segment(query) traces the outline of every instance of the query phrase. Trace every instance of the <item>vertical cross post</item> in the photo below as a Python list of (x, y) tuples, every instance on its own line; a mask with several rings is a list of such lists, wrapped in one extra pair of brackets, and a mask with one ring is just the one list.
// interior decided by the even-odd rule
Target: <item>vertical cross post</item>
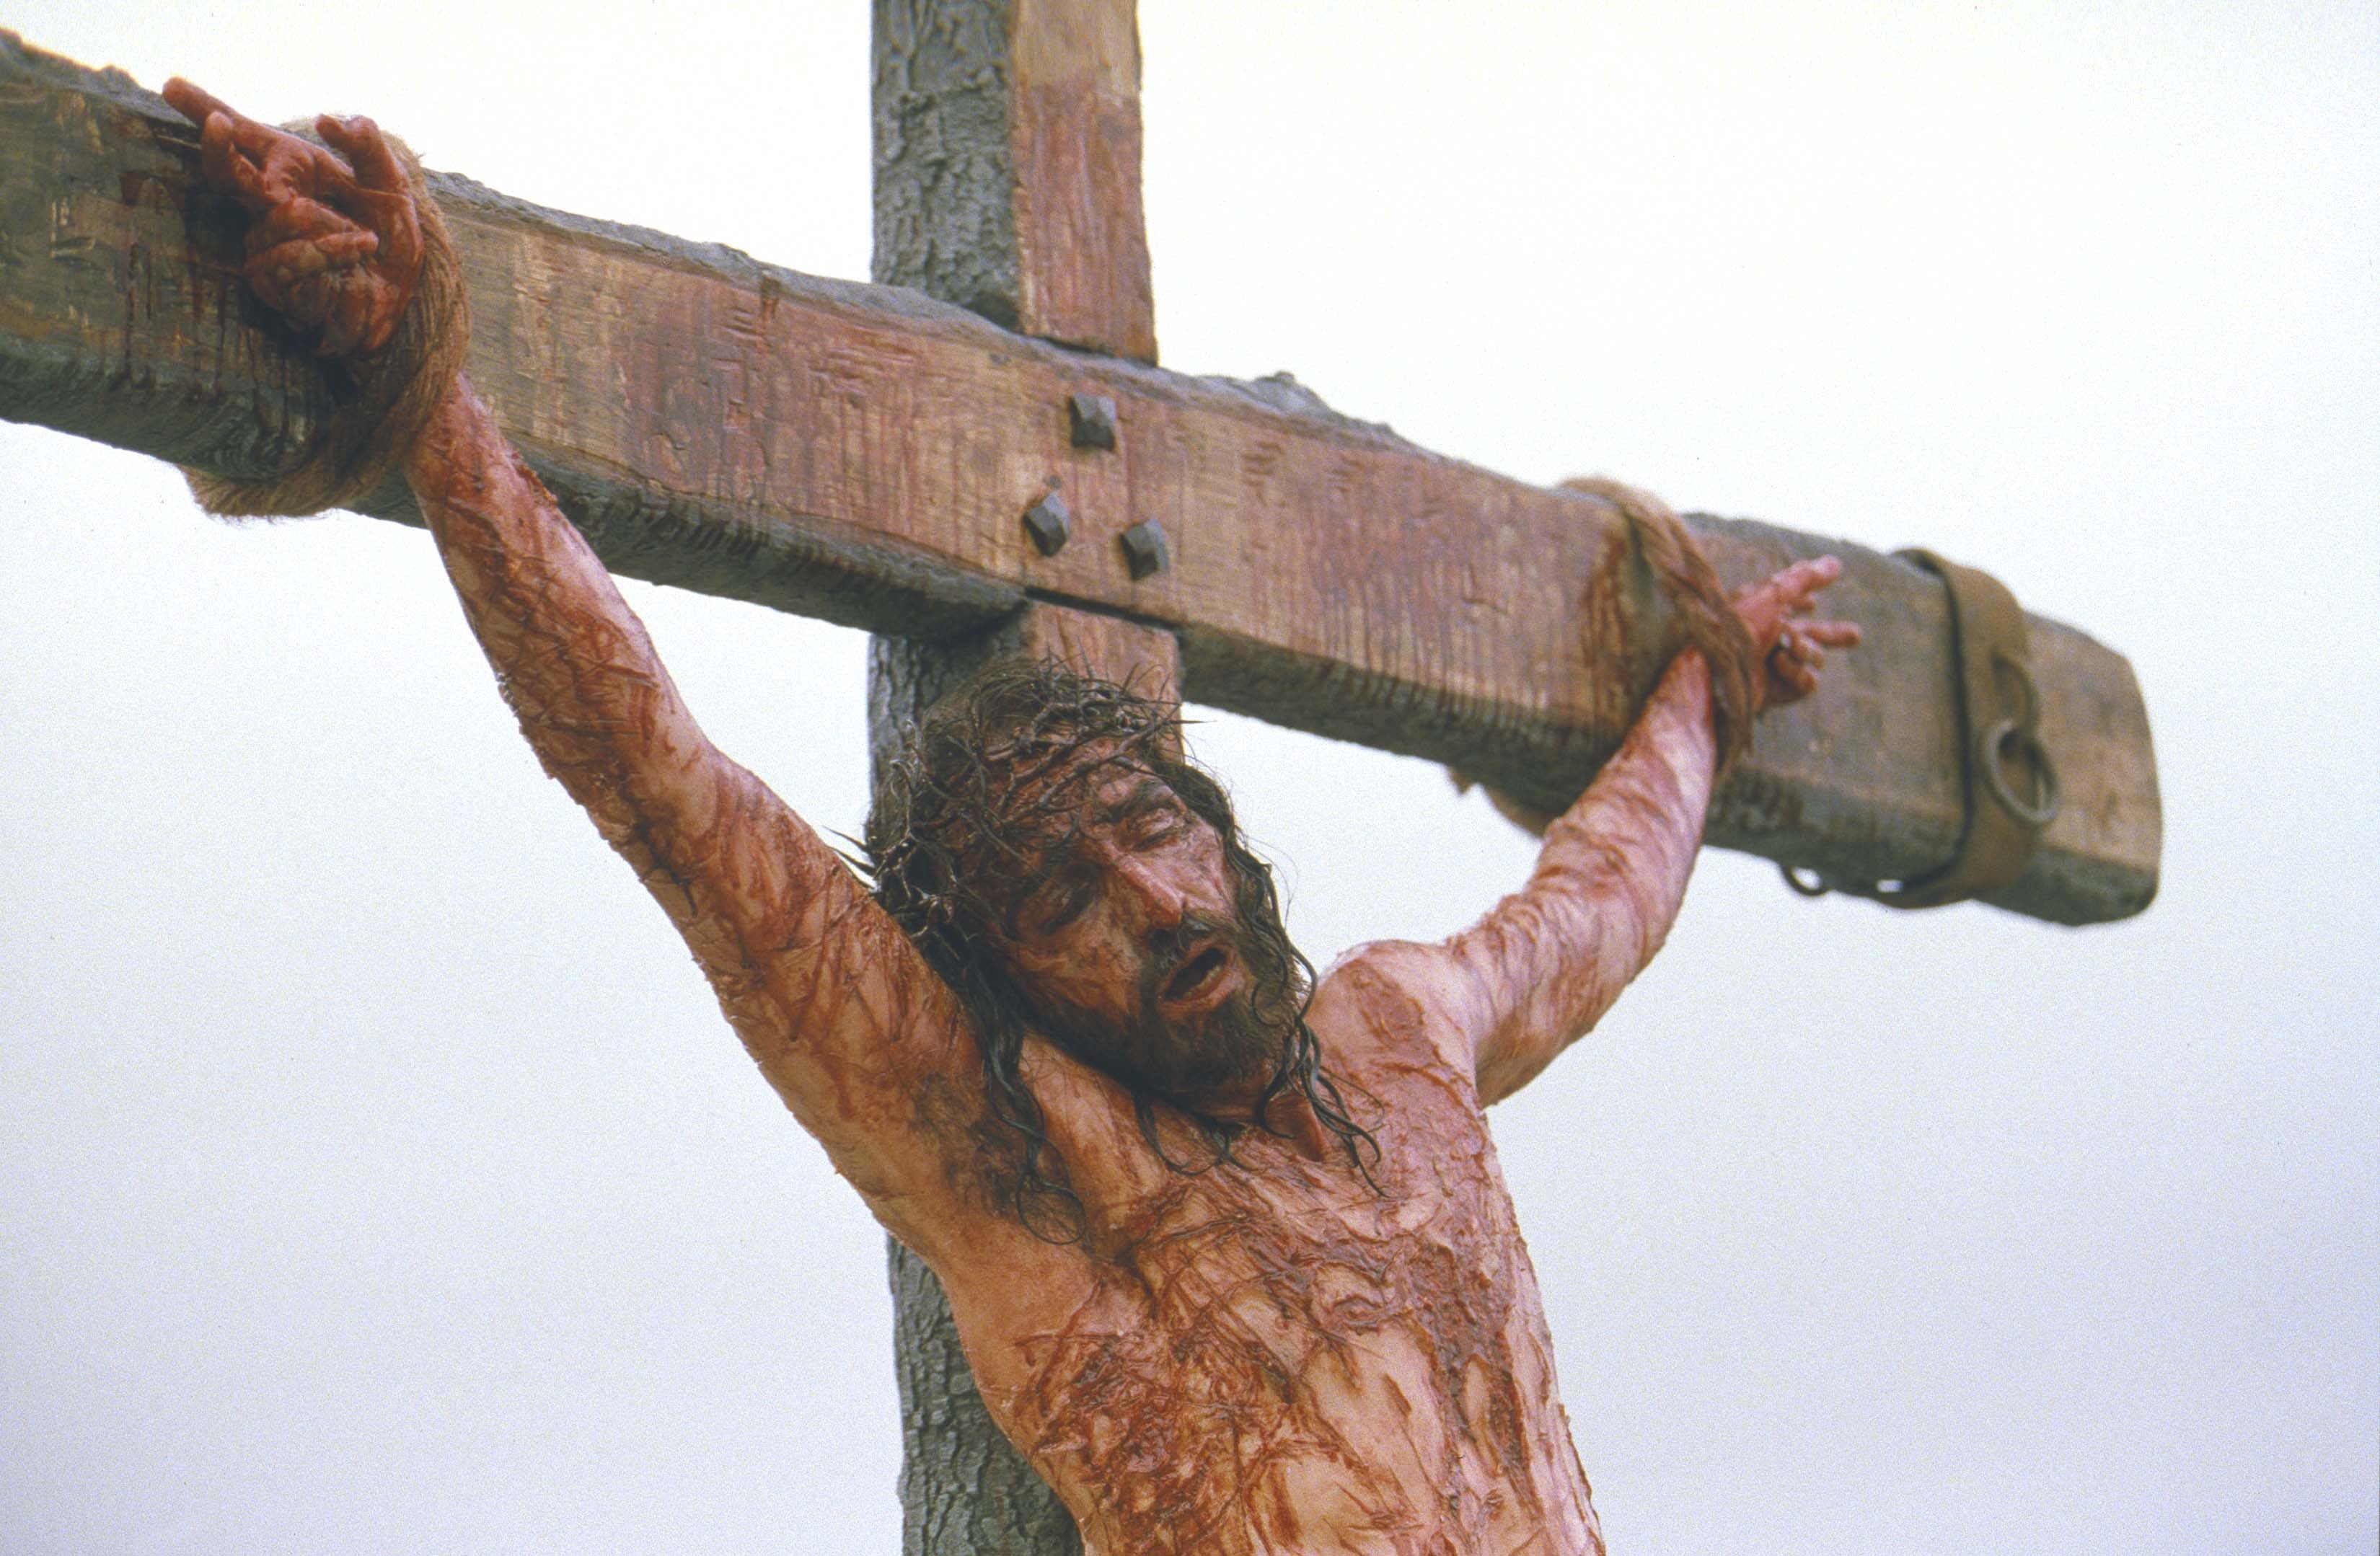
[(1140, 182), (1139, 56), (1135, 0), (875, 0), (873, 34), (874, 280), (913, 287), (1031, 335), (1153, 364), (1157, 355)]
[[(873, 16), (875, 281), (919, 289), (1027, 334), (1153, 364), (1157, 350), (1140, 186), (1139, 54), (1135, 0), (875, 0)], [(1082, 1547), (1071, 1516), (989, 1420), (937, 1279), (915, 1254), (887, 1239), (903, 1426), (904, 1556), (1074, 1556)], [(1179, 650), (1169, 633), (1038, 602), (989, 632), (954, 643), (878, 636), (871, 645), (868, 682), (871, 765), (878, 781), (903, 727), (991, 656), (1041, 655), (1170, 700), (1179, 698)], [(1046, 554), (1068, 543), (1062, 471), (1049, 472), (1054, 510), (1034, 494), (1019, 495), (1019, 533)], [(1078, 457), (1115, 458), (1131, 431), (1095, 404), (1045, 408), (1070, 419)], [(1161, 534), (1126, 533), (1114, 561), (1136, 577), (1165, 564)], [(1099, 533), (1123, 534), (1130, 515), (1096, 515)]]

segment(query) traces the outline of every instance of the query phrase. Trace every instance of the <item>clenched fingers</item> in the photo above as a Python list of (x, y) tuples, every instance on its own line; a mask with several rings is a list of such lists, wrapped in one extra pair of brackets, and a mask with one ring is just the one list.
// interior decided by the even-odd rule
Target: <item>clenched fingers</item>
[(343, 119), (324, 114), (316, 120), (316, 128), (327, 143), (346, 157), (362, 188), (386, 194), (409, 193), (412, 184), (383, 134), (370, 118), (359, 115)]
[(1765, 708), (1800, 700), (1816, 691), (1817, 672), (1823, 662), (1823, 650), (1799, 642), (1791, 631), (1784, 633), (1763, 659), (1766, 679), (1761, 701)]
[(1840, 564), (1829, 557), (1791, 567), (1759, 586), (1739, 608), (1744, 609), (1748, 624), (1759, 629), (1757, 618), (1774, 609), (1775, 640), (1763, 657), (1764, 706), (1776, 706), (1800, 700), (1816, 692), (1828, 650), (1854, 647), (1864, 635), (1857, 624), (1839, 620), (1796, 620), (1791, 612), (1810, 609), (1812, 595), (1840, 575)]
[(322, 242), (335, 237), (358, 236), (370, 240), (364, 248), (365, 253), (377, 247), (377, 237), (343, 212), (319, 201), (300, 197), (278, 203), (258, 218), (246, 236), (246, 248), (253, 256), (286, 244)]
[(324, 288), (352, 286), (358, 279), (353, 268), (371, 254), (376, 243), (372, 235), (349, 227), (346, 231), (287, 241), (252, 254), (242, 272), (261, 301), (305, 324), (320, 323), (324, 316)]
[(368, 273), (358, 275), (336, 290), (324, 318), (320, 350), (324, 355), (374, 354), (389, 344), (402, 317), (405, 295), (384, 276)]

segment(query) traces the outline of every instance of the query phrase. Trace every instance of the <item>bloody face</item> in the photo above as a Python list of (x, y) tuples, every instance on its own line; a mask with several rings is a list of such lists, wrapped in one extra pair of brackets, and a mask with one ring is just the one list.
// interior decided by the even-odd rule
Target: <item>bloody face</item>
[(1137, 1092), (1195, 1105), (1228, 1103), (1262, 1086), (1279, 1063), (1295, 1011), (1282, 1011), (1289, 980), (1280, 929), (1251, 935), (1240, 885), (1219, 833), (1159, 777), (1135, 761), (1095, 759), (1075, 768), (1038, 809), (1054, 818), (1037, 837), (1009, 910), (1000, 959), (1051, 1038)]

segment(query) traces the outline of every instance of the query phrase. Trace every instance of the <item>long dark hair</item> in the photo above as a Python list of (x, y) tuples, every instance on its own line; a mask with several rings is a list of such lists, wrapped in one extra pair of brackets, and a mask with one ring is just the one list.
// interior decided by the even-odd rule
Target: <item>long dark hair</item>
[[(1376, 1139), (1351, 1117), (1339, 1086), (1321, 1067), (1318, 1044), (1305, 1019), (1316, 982), (1315, 968), (1288, 938), (1270, 867), (1245, 844), (1221, 784), (1182, 754), (1179, 711), (1112, 682), (1082, 676), (1049, 661), (1020, 657), (997, 661), (949, 695), (911, 730), (881, 778), (862, 842), (876, 898), (971, 1014), (982, 1055), (988, 1111), (999, 1128), (994, 1172), (1000, 1192), (1029, 1231), (1051, 1243), (1075, 1242), (1086, 1233), (1083, 1207), (1019, 1067), (1031, 1007), (991, 949), (994, 932), (1005, 933), (1026, 868), (1078, 792), (1075, 769), (1123, 763), (1154, 777), (1220, 836), (1258, 1007), (1278, 1009), (1286, 1039), (1254, 1111), (1262, 1128), (1272, 1100), (1295, 1089), (1366, 1177), (1380, 1154)], [(1206, 1163), (1179, 1164), (1159, 1145), (1151, 1097), (1135, 1093), (1141, 1131), (1170, 1169), (1202, 1172), (1229, 1160), (1236, 1128), (1183, 1108), (1215, 1151)]]

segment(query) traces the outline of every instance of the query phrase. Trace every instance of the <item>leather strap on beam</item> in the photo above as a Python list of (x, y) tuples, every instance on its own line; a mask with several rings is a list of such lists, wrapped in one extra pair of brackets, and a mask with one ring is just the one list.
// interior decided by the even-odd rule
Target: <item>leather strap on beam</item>
[(1806, 896), (1841, 890), (1901, 910), (1942, 906), (1983, 895), (2014, 881), (2030, 860), (2037, 838), (2058, 814), (2060, 792), (2055, 765), (2037, 732), (2040, 700), (2027, 661), (2026, 616), (2009, 590), (1991, 575), (1922, 549), (1905, 549), (1896, 554), (1941, 577), (1949, 596), (1954, 686), (1961, 739), (1965, 824), (1959, 848), (1949, 863), (1922, 876), (1899, 882), (1855, 883), (1820, 877), (1810, 883), (1785, 867), (1787, 884)]

